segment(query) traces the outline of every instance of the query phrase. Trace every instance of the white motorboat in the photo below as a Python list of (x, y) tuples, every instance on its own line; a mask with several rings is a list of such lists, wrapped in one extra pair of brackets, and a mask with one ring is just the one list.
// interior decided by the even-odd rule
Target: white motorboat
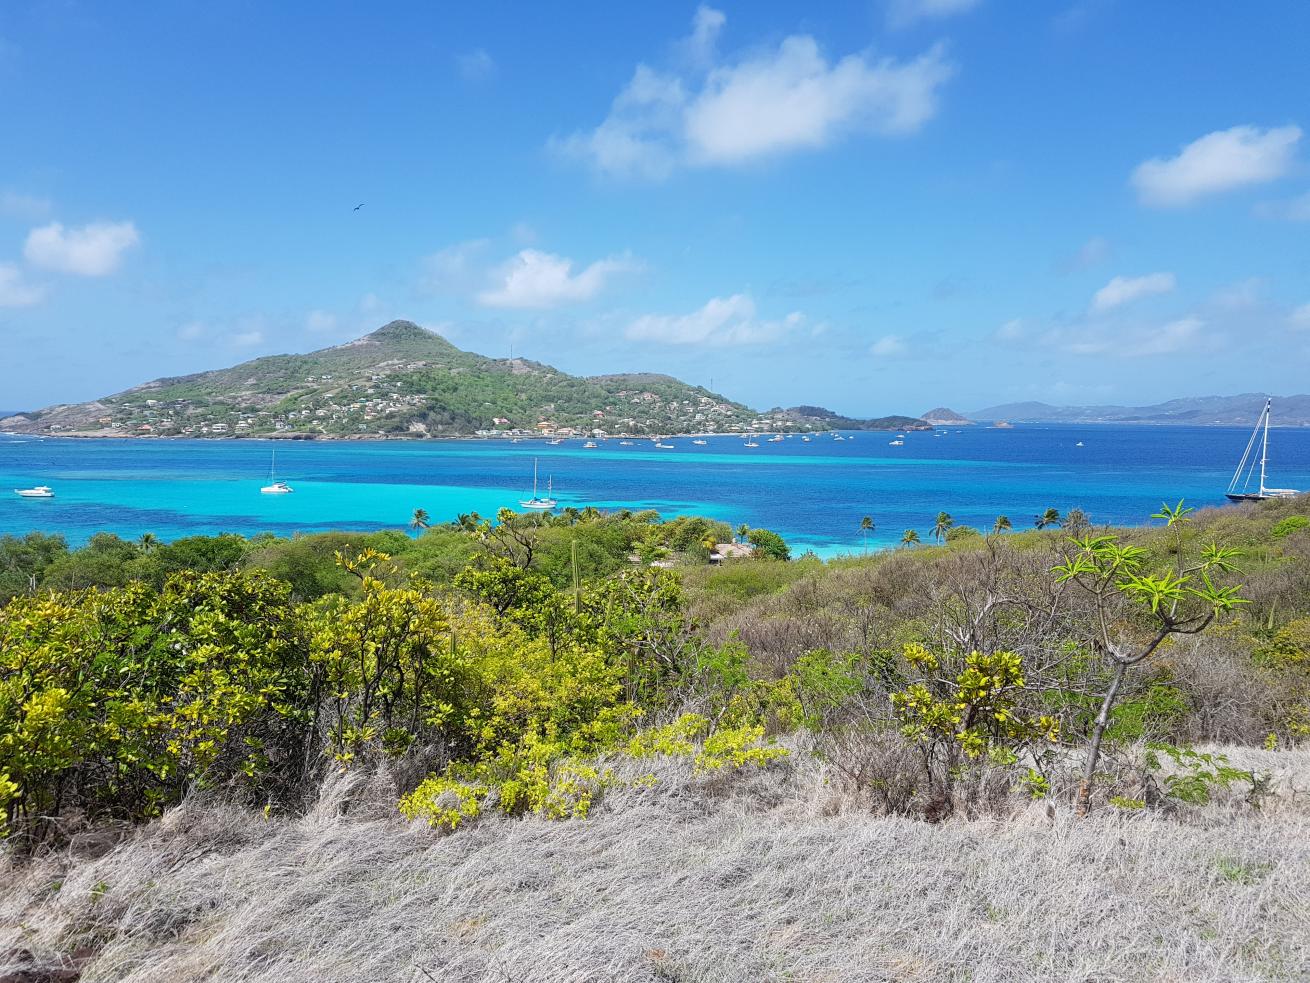
[(14, 489), (15, 494), (21, 497), (37, 499), (38, 498), (51, 498), (55, 497), (52, 489), (48, 486), (41, 485), (25, 489)]

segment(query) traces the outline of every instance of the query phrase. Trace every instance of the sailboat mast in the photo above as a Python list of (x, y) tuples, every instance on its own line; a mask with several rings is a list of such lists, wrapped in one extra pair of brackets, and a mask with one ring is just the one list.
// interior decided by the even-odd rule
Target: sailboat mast
[(1260, 494), (1262, 497), (1265, 493), (1266, 467), (1268, 436), (1271, 400), (1267, 400), (1264, 412), (1264, 427), (1261, 458), (1260, 473)]
[(536, 458), (534, 458), (534, 475), (533, 498), (534, 502), (538, 496), (538, 462)]

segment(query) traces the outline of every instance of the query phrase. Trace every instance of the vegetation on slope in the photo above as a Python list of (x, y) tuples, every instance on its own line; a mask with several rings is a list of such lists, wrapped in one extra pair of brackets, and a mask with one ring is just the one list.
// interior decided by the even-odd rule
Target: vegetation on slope
[[(0, 612), (0, 786), (16, 871), (32, 848), (115, 823), (140, 823), (198, 796), (215, 796), (282, 824), (298, 822), (329, 783), (348, 783), (338, 809), (386, 810), (462, 839), (506, 816), (574, 821), (696, 791), (699, 815), (722, 808), (725, 789), (780, 787), (797, 774), (854, 810), (924, 819), (1018, 815), (1030, 801), (1053, 814), (1196, 819), (1221, 801), (1228, 816), (1251, 817), (1295, 796), (1257, 757), (1213, 745), (1291, 749), (1310, 732), (1310, 524), (1304, 499), (1193, 513), (1180, 504), (1162, 509), (1158, 527), (1098, 530), (1083, 516), (1045, 516), (1040, 530), (982, 534), (938, 517), (942, 543), (823, 563), (813, 558), (703, 562), (729, 530), (705, 519), (660, 523), (653, 514), (466, 517), (420, 532), (248, 539), (222, 537), (130, 544), (106, 536), (73, 553), (40, 536), (0, 542), (10, 599)], [(152, 892), (121, 871), (101, 892)], [(1262, 862), (1233, 857), (1234, 877), (1266, 877)]]
[(461, 350), (439, 336), (407, 321), (395, 321), (354, 342), (302, 355), (269, 356), (221, 370), (158, 380), (91, 403), (53, 407), (0, 421), (5, 429), (23, 432), (145, 436), (233, 437), (238, 436), (337, 437), (460, 436), (483, 432), (511, 432), (663, 434), (811, 429), (838, 425), (843, 418), (819, 419), (795, 414), (763, 415), (717, 394), (660, 374), (620, 374), (581, 378), (526, 359), (493, 359)]
[(922, 419), (900, 415), (864, 419), (844, 416), (822, 407), (804, 405), (781, 410), (777, 409), (769, 411), (772, 417), (782, 419), (802, 429), (813, 430), (923, 431), (932, 429), (931, 425)]

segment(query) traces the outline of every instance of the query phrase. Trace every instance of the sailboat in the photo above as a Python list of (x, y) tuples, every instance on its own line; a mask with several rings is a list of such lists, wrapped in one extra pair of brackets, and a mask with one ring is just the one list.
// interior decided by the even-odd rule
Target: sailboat
[(286, 482), (275, 479), (276, 452), (273, 448), (270, 469), (270, 483), (260, 489), (262, 494), (288, 494), (294, 491)]
[(520, 500), (520, 505), (527, 509), (547, 511), (556, 507), (557, 501), (553, 496), (553, 477), (548, 477), (548, 493), (546, 497), (539, 497), (538, 492), (538, 462), (534, 457), (533, 495), (529, 500)]
[[(1272, 399), (1267, 399), (1225, 496), (1232, 501), (1259, 501), (1268, 499), (1292, 497), (1300, 493), (1292, 489), (1269, 488), (1265, 486), (1269, 427)], [(1250, 487), (1256, 464), (1255, 452), (1259, 442), (1259, 482), (1257, 491), (1251, 491)]]

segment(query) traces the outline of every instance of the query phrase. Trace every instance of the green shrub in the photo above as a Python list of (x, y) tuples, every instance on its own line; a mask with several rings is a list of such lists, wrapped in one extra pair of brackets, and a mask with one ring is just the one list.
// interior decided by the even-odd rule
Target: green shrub
[(1283, 518), (1274, 524), (1270, 530), (1270, 537), (1276, 539), (1282, 539), (1294, 532), (1305, 528), (1310, 527), (1310, 517), (1299, 515), (1292, 515)]
[(790, 559), (790, 549), (780, 535), (767, 529), (754, 529), (749, 532), (747, 537), (754, 549), (754, 555), (758, 558), (785, 561)]

